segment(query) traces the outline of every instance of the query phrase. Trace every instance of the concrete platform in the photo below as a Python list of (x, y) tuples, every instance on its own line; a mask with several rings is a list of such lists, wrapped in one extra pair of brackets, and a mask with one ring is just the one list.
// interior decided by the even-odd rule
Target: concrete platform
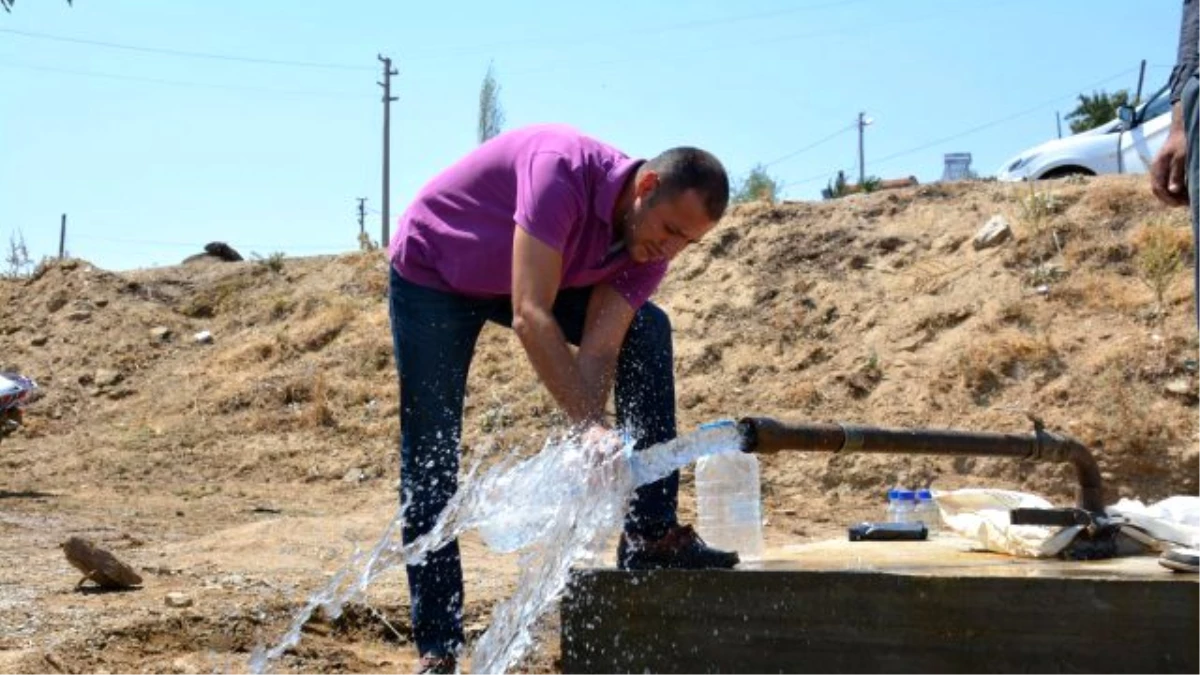
[(925, 542), (825, 542), (769, 551), (766, 561), (729, 571), (667, 571), (631, 573), (607, 569), (576, 571), (562, 606), (562, 656), (564, 672), (925, 672), (1198, 672), (1200, 668), (1200, 581), (1196, 575), (1171, 572), (1149, 556), (1086, 562), (1022, 559), (970, 550), (967, 540), (939, 537)]

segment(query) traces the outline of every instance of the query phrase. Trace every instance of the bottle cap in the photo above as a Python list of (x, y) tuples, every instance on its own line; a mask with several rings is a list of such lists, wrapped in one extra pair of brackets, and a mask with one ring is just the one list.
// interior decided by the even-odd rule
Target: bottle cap
[(894, 488), (887, 490), (887, 498), (890, 500), (894, 500), (898, 498), (898, 490)]
[(917, 491), (917, 499), (929, 500), (933, 499), (930, 489), (921, 489)]
[(911, 490), (898, 490), (898, 498), (902, 500), (915, 500), (915, 493)]

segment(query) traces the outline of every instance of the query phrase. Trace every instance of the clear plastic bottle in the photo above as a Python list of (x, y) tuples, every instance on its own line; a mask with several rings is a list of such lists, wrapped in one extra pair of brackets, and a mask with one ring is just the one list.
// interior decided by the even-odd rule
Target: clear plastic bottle
[(914, 491), (902, 488), (897, 490), (897, 497), (895, 514), (896, 519), (891, 522), (909, 523), (914, 521), (914, 513), (916, 501), (916, 496)]
[(737, 552), (742, 561), (761, 559), (764, 547), (761, 505), (761, 492), (759, 462), (754, 453), (730, 452), (700, 458), (696, 464), (695, 475), (699, 535), (711, 546), (719, 549)]
[(887, 492), (887, 498), (888, 502), (886, 510), (886, 516), (885, 520), (888, 522), (899, 522), (897, 510), (898, 506), (898, 488), (890, 488)]
[(919, 489), (916, 494), (916, 499), (914, 513), (914, 520), (925, 524), (930, 533), (934, 532), (939, 528), (940, 522), (940, 512), (930, 490), (928, 489)]

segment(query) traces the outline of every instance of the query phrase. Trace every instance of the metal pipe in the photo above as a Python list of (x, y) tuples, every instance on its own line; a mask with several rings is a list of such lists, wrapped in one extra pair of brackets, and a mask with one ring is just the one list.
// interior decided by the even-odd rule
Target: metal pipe
[(908, 429), (888, 429), (842, 424), (795, 424), (762, 417), (745, 417), (737, 424), (744, 440), (743, 451), (761, 454), (771, 454), (786, 450), (842, 452), (872, 452), (894, 454), (926, 454), (958, 456), (1008, 457), (1021, 460), (1068, 463), (1074, 466), (1079, 487), (1078, 506), (1092, 513), (1104, 513), (1102, 480), (1098, 466), (1089, 450), (1075, 439), (1046, 432), (1037, 423), (1034, 434), (1007, 434), (950, 430)]

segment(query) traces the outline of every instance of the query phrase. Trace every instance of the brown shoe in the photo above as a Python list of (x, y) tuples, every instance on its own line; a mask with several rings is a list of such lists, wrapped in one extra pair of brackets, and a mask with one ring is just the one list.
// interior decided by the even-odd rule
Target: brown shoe
[(675, 525), (660, 539), (651, 540), (627, 533), (622, 535), (617, 551), (618, 567), (623, 570), (678, 569), (731, 569), (740, 562), (739, 554), (711, 548), (703, 541), (690, 525), (685, 526)]
[(457, 673), (457, 667), (456, 658), (451, 655), (426, 655), (421, 657), (418, 673), (434, 675), (449, 674)]

